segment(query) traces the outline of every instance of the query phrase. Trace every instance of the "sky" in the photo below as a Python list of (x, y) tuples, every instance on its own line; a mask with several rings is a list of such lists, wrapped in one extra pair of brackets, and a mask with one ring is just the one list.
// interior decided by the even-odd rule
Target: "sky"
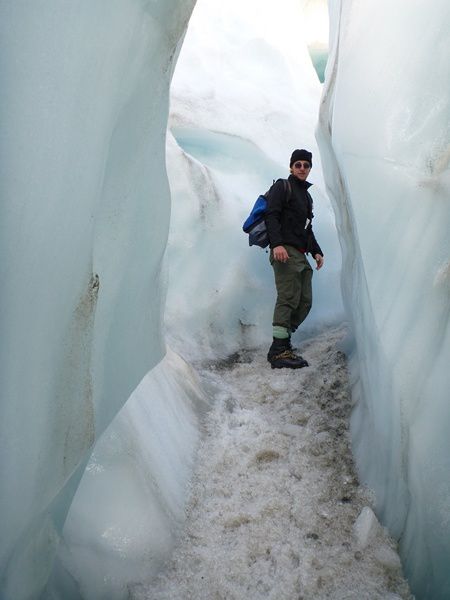
[(323, 44), (328, 45), (328, 34), (329, 26), (327, 0), (305, 0), (304, 7), (304, 11), (308, 45), (315, 44)]

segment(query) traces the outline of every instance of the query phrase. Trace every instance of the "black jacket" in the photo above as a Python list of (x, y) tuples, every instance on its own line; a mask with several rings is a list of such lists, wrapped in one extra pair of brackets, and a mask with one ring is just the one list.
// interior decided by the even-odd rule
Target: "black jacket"
[(308, 252), (313, 256), (317, 254), (323, 255), (322, 251), (314, 236), (311, 222), (313, 217), (312, 208), (312, 200), (307, 191), (312, 184), (308, 182), (302, 182), (291, 174), (288, 179), (292, 192), (290, 196), (285, 190), (285, 185), (282, 179), (277, 180), (266, 195), (268, 204), (265, 219), (270, 241), (270, 248), (282, 245), (290, 245), (300, 250)]

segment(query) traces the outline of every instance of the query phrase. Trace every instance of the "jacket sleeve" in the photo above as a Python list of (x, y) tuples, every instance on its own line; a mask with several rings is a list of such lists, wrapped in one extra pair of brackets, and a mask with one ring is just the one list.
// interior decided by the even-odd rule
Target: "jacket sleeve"
[(273, 248), (283, 244), (283, 241), (281, 233), (281, 215), (285, 201), (285, 191), (283, 182), (280, 178), (272, 186), (266, 196), (267, 200), (267, 208), (265, 218), (266, 225), (270, 242), (270, 248)]
[(309, 214), (310, 222), (307, 228), (307, 253), (310, 253), (314, 258), (316, 254), (320, 254), (323, 258), (323, 253), (317, 241), (313, 232), (312, 225), (312, 221), (314, 217), (313, 210), (313, 200), (308, 191), (307, 193), (310, 203), (309, 210)]
[(307, 236), (308, 241), (307, 248), (307, 252), (311, 254), (313, 257), (317, 254), (319, 254), (323, 257), (323, 253), (316, 239), (312, 229), (312, 224), (310, 223), (307, 228)]

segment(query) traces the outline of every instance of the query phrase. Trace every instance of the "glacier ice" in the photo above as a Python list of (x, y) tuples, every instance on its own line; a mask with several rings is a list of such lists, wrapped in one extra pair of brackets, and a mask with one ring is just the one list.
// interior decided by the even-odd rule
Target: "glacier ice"
[(328, 189), (334, 203), (343, 249), (343, 286), (345, 302), (352, 319), (356, 342), (354, 394), (358, 401), (352, 423), (353, 441), (361, 475), (377, 494), (377, 513), (400, 541), (400, 549), (412, 588), (419, 598), (442, 600), (450, 596), (450, 489), (449, 484), (450, 460), (448, 426), (450, 419), (449, 389), (450, 331), (450, 222), (448, 204), (450, 181), (450, 102), (448, 92), (450, 42), (448, 36), (450, 9), (447, 2), (438, 0), (431, 11), (424, 3), (396, 2), (358, 3), (350, 0), (330, 1), (331, 48), (322, 102), (319, 136)]
[(184, 515), (184, 500), (199, 436), (198, 416), (208, 406), (196, 373), (174, 353), (169, 350), (165, 357), (142, 381), (97, 443), (76, 493), (67, 517), (55, 567), (45, 597), (61, 600), (71, 599), (118, 600), (128, 597), (128, 591), (135, 585), (150, 581), (170, 554)]
[(374, 539), (380, 531), (381, 527), (375, 515), (369, 506), (365, 506), (361, 511), (353, 526), (353, 532), (356, 539), (357, 545), (360, 550), (364, 550)]
[(99, 0), (57, 4), (43, 0), (35, 3), (0, 3), (0, 81), (2, 92), (2, 128), (0, 176), (2, 198), (0, 247), (2, 296), (0, 377), (2, 384), (0, 469), (3, 483), (0, 495), (0, 576), (3, 598), (17, 600), (37, 597), (48, 576), (65, 516), (86, 462), (88, 451), (147, 371), (161, 360), (165, 349), (161, 331), (161, 287), (158, 282), (169, 222), (169, 193), (164, 160), (169, 87), (174, 61), (195, 0), (154, 2), (113, 0), (106, 6)]

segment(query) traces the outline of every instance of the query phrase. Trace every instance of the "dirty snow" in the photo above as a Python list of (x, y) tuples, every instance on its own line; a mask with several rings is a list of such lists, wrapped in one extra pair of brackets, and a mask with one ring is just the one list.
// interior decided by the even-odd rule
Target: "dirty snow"
[(203, 371), (204, 383), (216, 400), (205, 420), (205, 433), (192, 486), (185, 530), (172, 559), (150, 588), (134, 589), (134, 600), (323, 600), (394, 600), (412, 598), (403, 578), (395, 544), (377, 521), (371, 509), (371, 494), (358, 483), (349, 447), (348, 423), (351, 406), (345, 357), (339, 348), (345, 333), (344, 327), (327, 331), (301, 345), (311, 367), (297, 371), (269, 369), (263, 348), (251, 353), (243, 352), (220, 364), (208, 365)]

